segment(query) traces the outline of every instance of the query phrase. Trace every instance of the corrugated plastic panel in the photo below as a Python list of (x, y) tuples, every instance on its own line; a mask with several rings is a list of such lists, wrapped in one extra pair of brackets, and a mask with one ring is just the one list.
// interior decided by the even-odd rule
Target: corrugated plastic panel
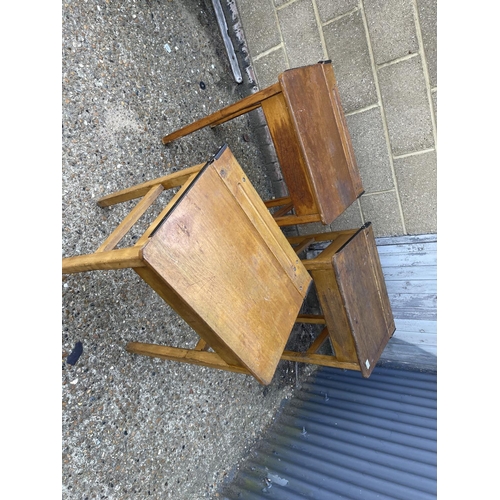
[(301, 389), (286, 405), (276, 421), (224, 491), (221, 497), (232, 500), (253, 499), (307, 499), (324, 500), (347, 499), (391, 499), (414, 500), (436, 499), (437, 490), (436, 471), (437, 467), (436, 398), (436, 374), (387, 368), (378, 366), (369, 379), (363, 379), (359, 372), (320, 367), (303, 385)]

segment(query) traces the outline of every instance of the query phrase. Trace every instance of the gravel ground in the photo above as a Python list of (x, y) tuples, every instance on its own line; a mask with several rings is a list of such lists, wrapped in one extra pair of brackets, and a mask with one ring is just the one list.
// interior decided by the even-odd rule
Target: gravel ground
[[(309, 370), (282, 361), (271, 385), (265, 388), (251, 377), (196, 366), (131, 355), (124, 350), (128, 341), (163, 342), (181, 347), (194, 347), (198, 336), (131, 270), (63, 275), (62, 284), (62, 499), (218, 498), (218, 490), (274, 418), (279, 407)], [(161, 144), (161, 137), (198, 117), (236, 101), (250, 90), (252, 82), (235, 83), (210, 1), (199, 0), (135, 1), (122, 2), (77, 0), (63, 2), (62, 9), (62, 257), (93, 252), (133, 205), (127, 203), (106, 209), (96, 207), (97, 197), (207, 160), (226, 141), (261, 196), (267, 198), (274, 195), (249, 117), (241, 117), (214, 130), (205, 129), (166, 147)], [(84, 352), (73, 367), (65, 361), (77, 342), (82, 342)], [(299, 338), (310, 337), (310, 330), (300, 330)], [(126, 241), (139, 236), (142, 225)]]

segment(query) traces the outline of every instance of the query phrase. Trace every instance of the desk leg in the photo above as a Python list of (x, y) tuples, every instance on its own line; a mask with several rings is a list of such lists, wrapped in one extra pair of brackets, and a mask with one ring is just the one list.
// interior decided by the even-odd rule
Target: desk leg
[(142, 355), (192, 364), (250, 375), (250, 373), (246, 368), (227, 364), (219, 355), (214, 352), (209, 352), (202, 350), (180, 348), (137, 342), (132, 342), (127, 344), (126, 349), (128, 352)]

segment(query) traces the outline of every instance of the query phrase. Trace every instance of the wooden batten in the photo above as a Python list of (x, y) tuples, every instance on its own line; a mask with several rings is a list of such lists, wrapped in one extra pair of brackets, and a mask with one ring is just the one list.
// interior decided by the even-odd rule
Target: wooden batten
[(133, 226), (154, 202), (163, 191), (164, 189), (162, 185), (157, 185), (150, 188), (150, 189), (146, 194), (137, 204), (134, 208), (123, 220), (119, 225), (103, 243), (97, 250), (96, 252), (102, 252), (112, 250), (117, 245)]
[(190, 134), (207, 126), (216, 126), (255, 109), (260, 106), (261, 101), (279, 92), (280, 88), (279, 84), (274, 84), (239, 101), (190, 124), (170, 134), (163, 137), (162, 142), (166, 144), (174, 140)]
[(219, 355), (214, 352), (208, 352), (204, 350), (198, 350), (179, 348), (160, 345), (135, 342), (129, 342), (126, 347), (127, 352), (159, 358), (166, 360), (179, 361), (197, 365), (245, 374), (250, 374), (248, 370), (243, 367), (231, 365), (227, 364)]
[(118, 249), (86, 255), (74, 256), (62, 259), (62, 274), (68, 274), (88, 271), (122, 269), (134, 267), (140, 268), (145, 265), (142, 259), (142, 248), (130, 247), (132, 248)]
[(303, 353), (292, 351), (284, 351), (281, 358), (282, 360), (298, 362), (307, 363), (336, 368), (360, 371), (360, 366), (354, 362), (350, 362), (340, 361), (333, 356), (329, 355), (311, 354)]
[(165, 190), (181, 186), (187, 181), (191, 175), (200, 171), (205, 164), (198, 164), (160, 178), (145, 182), (141, 184), (112, 193), (101, 198), (97, 202), (98, 206), (105, 207), (119, 203), (142, 197), (147, 194), (150, 189), (155, 186), (161, 184)]

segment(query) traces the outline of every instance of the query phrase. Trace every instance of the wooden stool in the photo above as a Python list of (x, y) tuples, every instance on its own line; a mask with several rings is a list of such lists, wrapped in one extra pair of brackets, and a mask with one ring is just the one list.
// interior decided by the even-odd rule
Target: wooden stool
[[(162, 138), (165, 144), (205, 127), (218, 125), (260, 107), (263, 111), (276, 151), (289, 196), (265, 202), (268, 208), (280, 207), (274, 216), (280, 226), (320, 221), (324, 224), (329, 224), (342, 213), (363, 193), (363, 189), (343, 111), (331, 62), (327, 61), (313, 65), (291, 69), (280, 74), (277, 83), (176, 131)], [(293, 208), (295, 215), (287, 215)]]
[[(98, 201), (98, 205), (105, 206), (143, 197), (115, 230), (93, 254), (64, 258), (62, 262), (63, 275), (86, 271), (133, 268), (202, 338), (194, 350), (134, 342), (126, 345), (129, 352), (250, 374), (263, 384), (270, 383), (311, 281), (310, 276), (228, 148), (224, 146), (209, 162), (105, 196)], [(181, 186), (179, 190), (153, 223), (131, 248), (116, 249), (117, 244), (160, 194), (163, 190)], [(207, 352), (208, 344), (216, 352)]]
[[(297, 322), (326, 324), (325, 328), (305, 353), (285, 351), (282, 359), (362, 371), (364, 377), (369, 377), (395, 329), (394, 321), (371, 224), (367, 223), (359, 229), (287, 238), (299, 254), (313, 242), (333, 241), (314, 258), (301, 261), (312, 276), (317, 293), (323, 316), (302, 316), (297, 318)], [(335, 356), (317, 354), (318, 350), (329, 337)]]

